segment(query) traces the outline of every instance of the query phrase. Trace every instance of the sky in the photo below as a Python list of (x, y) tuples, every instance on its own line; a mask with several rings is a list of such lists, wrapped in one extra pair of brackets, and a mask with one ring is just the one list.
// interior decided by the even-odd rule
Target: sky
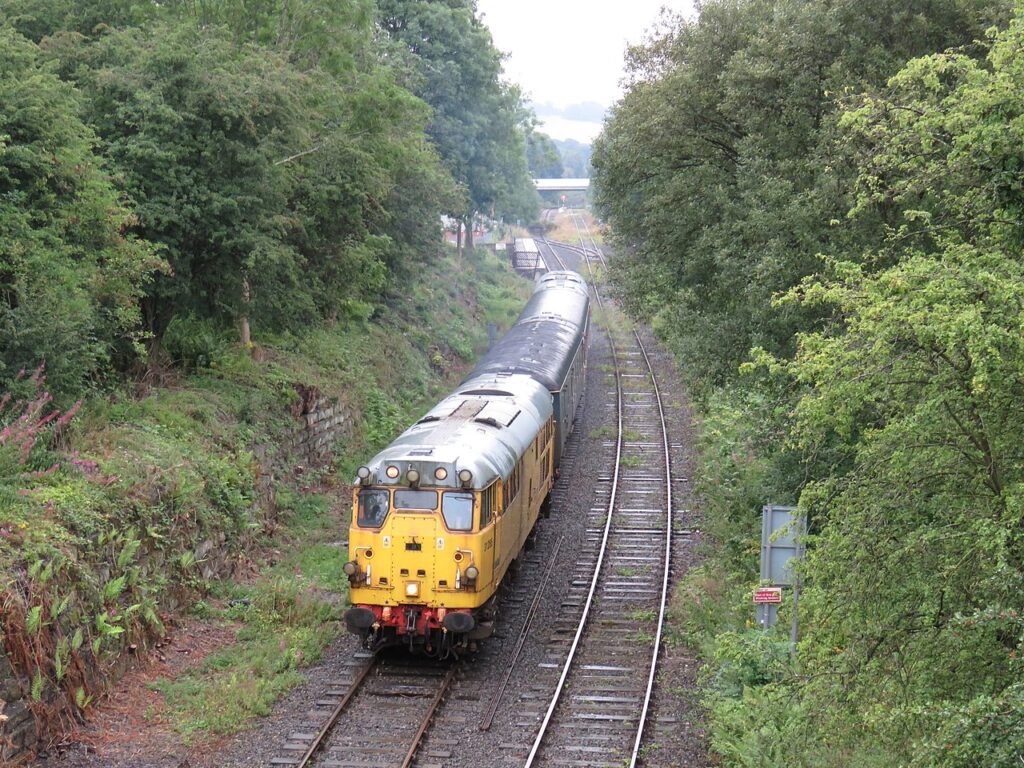
[(497, 48), (509, 56), (504, 63), (506, 79), (520, 85), (543, 123), (541, 131), (557, 139), (571, 138), (588, 144), (600, 130), (602, 113), (623, 94), (619, 84), (623, 74), (624, 56), (627, 45), (642, 42), (646, 33), (657, 21), (662, 7), (691, 18), (693, 14), (693, 0), (522, 0), (478, 0), (478, 11), (491, 32)]

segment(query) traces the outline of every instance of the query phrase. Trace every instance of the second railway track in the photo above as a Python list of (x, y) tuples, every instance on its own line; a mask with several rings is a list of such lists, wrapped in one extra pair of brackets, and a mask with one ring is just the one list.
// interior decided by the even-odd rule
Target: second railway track
[[(573, 571), (571, 588), (562, 605), (563, 615), (548, 643), (549, 667), (560, 671), (554, 692), (546, 702), (523, 702), (522, 726), (529, 726), (531, 717), (541, 717), (541, 724), (526, 759), (526, 765), (633, 767), (639, 759), (654, 682), (667, 599), (672, 539), (672, 488), (670, 450), (660, 393), (647, 353), (638, 333), (608, 330), (616, 407), (616, 428), (604, 438), (603, 450), (611, 457), (609, 473), (597, 478), (593, 504), (588, 512), (587, 543)], [(587, 246), (581, 231), (581, 248), (573, 249), (589, 267), (591, 257), (603, 261), (599, 250)], [(564, 265), (555, 248), (545, 242), (551, 256)]]

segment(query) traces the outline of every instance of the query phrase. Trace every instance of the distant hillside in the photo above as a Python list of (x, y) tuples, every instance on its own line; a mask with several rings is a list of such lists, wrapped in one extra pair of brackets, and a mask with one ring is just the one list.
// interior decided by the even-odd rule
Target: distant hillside
[(590, 144), (583, 144), (573, 139), (561, 140), (555, 139), (554, 141), (562, 160), (564, 178), (589, 178), (591, 171), (590, 162), (592, 149)]

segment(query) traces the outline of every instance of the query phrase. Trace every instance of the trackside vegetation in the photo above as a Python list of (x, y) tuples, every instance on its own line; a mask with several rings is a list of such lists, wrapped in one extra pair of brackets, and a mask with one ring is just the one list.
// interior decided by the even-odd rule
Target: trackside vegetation
[[(418, 415), (482, 349), (488, 320), (503, 327), (516, 315), (525, 289), (501, 264), (471, 249), (455, 257), (442, 242), (443, 215), (467, 223), (478, 213), (529, 219), (539, 203), (528, 177), (527, 145), (542, 142), (516, 89), (502, 80), (500, 58), (472, 2), (186, 2), (11, 0), (0, 9), (0, 639), (42, 733), (53, 736), (89, 706), (127, 654), (145, 648), (183, 610), (238, 621), (246, 650), (211, 660), (212, 695), (168, 683), (166, 691), (187, 729), (227, 730), (268, 705), (335, 633), (337, 607), (328, 597), (342, 581), (331, 569), (345, 493), (330, 471), (298, 473), (287, 447), (311, 392), (345, 406), (352, 438), (339, 448), (339, 474)], [(213, 583), (216, 575), (262, 571), (245, 586)], [(285, 551), (274, 536), (313, 543), (302, 553)], [(276, 567), (257, 568), (249, 561), (276, 548)], [(402, 30), (430, 29), (429, 51)]]
[[(674, 637), (701, 648), (706, 662), (702, 684), (712, 747), (726, 766), (957, 766), (1016, 766), (1024, 753), (1024, 512), (1021, 504), (1024, 286), (1021, 170), (1024, 166), (1024, 4), (993, 2), (711, 1), (702, 4), (698, 19), (669, 23), (664, 34), (632, 52), (632, 84), (594, 150), (598, 199), (621, 253), (611, 272), (627, 307), (650, 320), (673, 347), (702, 409), (701, 481), (711, 545), (708, 560), (675, 595)], [(777, 630), (764, 633), (752, 626), (751, 589), (756, 586), (760, 506), (766, 502), (797, 503), (809, 518), (808, 555), (801, 568), (800, 638), (795, 658), (788, 653), (788, 602)]]
[[(347, 586), (340, 532), (347, 531), (348, 481), (357, 465), (435, 402), (486, 347), (488, 321), (505, 330), (515, 318), (531, 287), (490, 254), (479, 251), (437, 259), (404, 294), (373, 320), (342, 324), (300, 337), (285, 334), (263, 341), (259, 363), (230, 337), (207, 344), (193, 370), (132, 396), (92, 396), (63, 414), (53, 411), (42, 370), (29, 374), (30, 400), (4, 399), (0, 412), (8, 425), (0, 434), (0, 498), (4, 503), (0, 538), (4, 647), (16, 670), (31, 684), (32, 708), (54, 733), (67, 725), (104, 690), (104, 674), (120, 667), (124, 653), (153, 644), (181, 612), (236, 625), (238, 644), (213, 656), (192, 676), (158, 683), (182, 733), (231, 732), (268, 709), (276, 697), (300, 680), (299, 668), (314, 661), (338, 632)], [(294, 417), (303, 392), (311, 390), (343, 403), (357, 416), (332, 465), (317, 467), (282, 448), (303, 422)], [(269, 495), (261, 494), (260, 479), (268, 472), (277, 476)], [(392, 365), (378, 366), (373, 350), (385, 351)]]

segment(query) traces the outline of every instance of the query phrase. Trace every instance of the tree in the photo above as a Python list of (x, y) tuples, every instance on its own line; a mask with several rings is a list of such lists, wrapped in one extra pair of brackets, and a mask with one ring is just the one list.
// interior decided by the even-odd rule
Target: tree
[(876, 217), (847, 221), (845, 215), (851, 205), (852, 163), (834, 139), (837, 99), (846, 93), (880, 85), (909, 58), (953, 46), (971, 46), (988, 25), (1005, 17), (1005, 3), (976, 0), (944, 0), (940, 2), (761, 0), (704, 2), (698, 20), (677, 22), (662, 36), (629, 52), (630, 89), (611, 115), (594, 151), (596, 201), (624, 255), (611, 267), (629, 309), (653, 321), (682, 357), (691, 386), (702, 389), (732, 381), (751, 347), (760, 346), (781, 354), (792, 355), (794, 332), (813, 327), (821, 318), (805, 306), (773, 306), (773, 297), (822, 269), (819, 254), (853, 252), (877, 237), (883, 221)]
[(464, 193), (464, 202), (449, 211), (467, 225), (477, 212), (518, 216), (536, 212), (538, 202), (529, 180), (525, 145), (529, 115), (522, 106), (519, 91), (501, 81), (501, 57), (494, 46), (489, 32), (477, 16), (473, 0), (383, 0), (379, 4), (379, 24), (405, 58), (406, 85), (432, 108), (427, 131), (444, 163)]
[(553, 141), (559, 153), (564, 170), (563, 175), (567, 178), (589, 178), (591, 174), (591, 146), (571, 139)]
[(386, 69), (370, 65), (363, 70), (328, 72), (309, 62), (299, 46), (279, 52), (233, 39), (237, 33), (223, 27), (200, 29), (190, 19), (157, 23), (145, 29), (106, 30), (95, 40), (67, 34), (50, 38), (47, 48), (88, 97), (85, 115), (101, 137), (103, 151), (120, 173), (138, 219), (135, 232), (164, 248), (174, 272), (159, 279), (144, 301), (147, 325), (157, 341), (177, 314), (186, 312), (239, 323), (245, 341), (252, 319), (269, 328), (299, 328), (349, 314), (365, 314), (384, 287), (388, 267), (397, 267), (415, 250), (421, 259), (440, 243), (439, 211), (451, 187), (423, 136), (426, 106), (399, 87)]
[[(832, 265), (829, 279), (808, 281), (792, 298), (829, 304), (843, 321), (833, 328), (801, 337), (799, 354), (787, 369), (805, 388), (798, 409), (799, 438), (812, 451), (822, 444), (840, 445), (844, 468), (805, 489), (801, 504), (819, 510), (825, 521), (808, 569), (810, 628), (807, 638), (814, 696), (834, 698), (837, 680), (855, 710), (879, 702), (888, 711), (877, 726), (914, 765), (1012, 765), (1024, 745), (1019, 706), (1024, 689), (1019, 658), (1024, 648), (1024, 509), (1020, 502), (1024, 462), (1019, 436), (1024, 424), (1018, 404), (1024, 396), (1024, 345), (1019, 331), (1024, 303), (1024, 194), (1017, 169), (1024, 167), (1024, 14), (996, 37), (985, 64), (961, 53), (945, 53), (911, 61), (880, 95), (866, 96), (840, 122), (859, 154), (856, 217), (884, 207), (897, 222), (868, 263), (893, 264), (875, 273), (849, 260)], [(907, 730), (918, 743), (908, 750)]]
[(564, 174), (562, 160), (555, 142), (546, 134), (531, 130), (527, 137), (527, 156), (530, 173), (536, 178), (561, 178)]
[(93, 152), (96, 136), (80, 121), (81, 96), (46, 67), (37, 47), (10, 29), (0, 27), (0, 387), (9, 386), (22, 368), (34, 368), (45, 360), (51, 389), (66, 399), (110, 371), (112, 365), (134, 355), (133, 343), (142, 340), (138, 301), (154, 270), (161, 269), (161, 261), (150, 246), (126, 234), (134, 223)]

